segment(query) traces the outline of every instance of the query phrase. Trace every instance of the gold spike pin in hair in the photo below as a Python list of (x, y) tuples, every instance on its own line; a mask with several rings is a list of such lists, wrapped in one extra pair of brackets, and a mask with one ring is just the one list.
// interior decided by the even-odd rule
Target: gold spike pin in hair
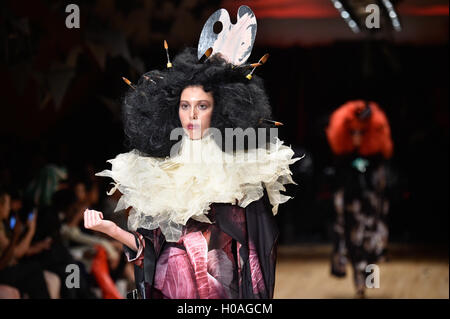
[(255, 63), (251, 64), (243, 64), (238, 66), (234, 66), (233, 64), (232, 69), (237, 68), (245, 69), (248, 68), (254, 68), (256, 65), (256, 67), (260, 65), (258, 63)]
[(166, 40), (164, 40), (164, 49), (165, 47), (168, 62), (167, 63), (167, 68), (171, 68), (172, 67), (172, 63), (170, 61), (168, 49), (168, 45)]
[(269, 56), (269, 54), (267, 53), (257, 62), (259, 63), (251, 64), (251, 67), (253, 67), (252, 71), (245, 77), (249, 80), (253, 79), (252, 78), (252, 75), (256, 68), (259, 66), (263, 65), (267, 60)]
[(209, 58), (213, 50), (211, 47), (209, 48), (208, 48), (202, 56), (199, 61), (200, 63), (204, 62), (207, 58)]
[(267, 119), (262, 118), (259, 122), (262, 123), (260, 122), (264, 122), (272, 124), (276, 126), (280, 126), (284, 125), (284, 124), (280, 122)]
[(127, 78), (123, 77), (122, 76), (123, 81), (128, 85), (135, 90), (136, 88)]

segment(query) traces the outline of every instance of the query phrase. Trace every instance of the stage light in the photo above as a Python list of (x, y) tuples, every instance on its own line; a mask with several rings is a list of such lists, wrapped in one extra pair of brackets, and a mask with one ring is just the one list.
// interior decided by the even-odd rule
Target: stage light
[(337, 10), (338, 9), (342, 8), (342, 3), (340, 1), (336, 1), (334, 2), (334, 6)]
[(389, 17), (390, 17), (393, 28), (397, 31), (401, 31), (401, 25), (396, 12), (395, 11), (394, 7), (391, 2), (392, 1), (386, 0), (382, 0), (383, 5), (384, 5), (388, 12)]
[(351, 16), (349, 12), (346, 10), (345, 9), (341, 1), (335, 0), (331, 0), (335, 8), (339, 11), (340, 15), (347, 23), (351, 30), (355, 33), (361, 32), (357, 24)]

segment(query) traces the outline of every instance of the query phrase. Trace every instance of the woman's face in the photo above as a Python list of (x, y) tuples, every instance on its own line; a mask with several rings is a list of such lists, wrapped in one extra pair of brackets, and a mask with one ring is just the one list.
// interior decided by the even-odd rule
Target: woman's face
[(190, 139), (201, 139), (203, 135), (210, 126), (214, 103), (213, 97), (211, 92), (205, 92), (202, 86), (189, 86), (182, 91), (180, 99), (179, 111), (179, 115), (182, 126), (188, 135)]

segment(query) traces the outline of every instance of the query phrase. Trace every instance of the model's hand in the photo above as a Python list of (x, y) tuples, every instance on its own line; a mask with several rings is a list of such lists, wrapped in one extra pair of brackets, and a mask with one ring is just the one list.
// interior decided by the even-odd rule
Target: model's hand
[(84, 226), (86, 229), (90, 229), (96, 231), (102, 232), (108, 235), (111, 235), (116, 225), (111, 221), (107, 220), (103, 220), (103, 215), (101, 212), (93, 210), (86, 209), (84, 212)]

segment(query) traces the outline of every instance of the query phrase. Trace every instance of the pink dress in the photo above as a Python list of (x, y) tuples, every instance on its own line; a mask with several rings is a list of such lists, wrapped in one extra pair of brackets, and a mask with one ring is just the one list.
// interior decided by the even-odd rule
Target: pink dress
[(159, 228), (154, 230), (147, 230), (139, 228), (135, 234), (139, 249), (136, 253), (125, 246), (125, 251), (129, 261), (135, 264), (136, 287), (141, 298), (195, 299), (258, 298), (273, 298), (275, 278), (276, 249), (278, 230), (267, 197), (265, 196), (244, 208), (229, 204), (212, 204), (208, 216), (213, 223), (202, 223), (191, 219), (184, 228), (182, 237), (175, 243), (166, 242)]

